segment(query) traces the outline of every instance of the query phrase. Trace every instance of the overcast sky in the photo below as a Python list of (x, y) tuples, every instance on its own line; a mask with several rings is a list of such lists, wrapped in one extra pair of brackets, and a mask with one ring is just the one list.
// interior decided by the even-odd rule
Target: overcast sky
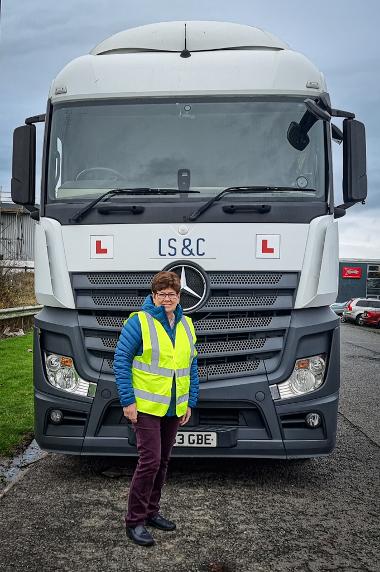
[[(355, 112), (357, 118), (365, 123), (367, 134), (367, 162), (369, 193), (367, 204), (354, 206), (340, 222), (340, 258), (380, 258), (380, 151), (379, 147), (380, 127), (379, 95), (380, 91), (380, 46), (378, 28), (380, 0), (321, 0), (314, 2), (302, 0), (143, 0), (66, 0), (60, 3), (49, 0), (1, 0), (0, 77), (0, 187), (6, 192), (10, 192), (12, 131), (29, 116), (44, 113), (49, 86), (52, 80), (62, 67), (72, 59), (88, 52), (103, 39), (124, 29), (154, 22), (176, 20), (211, 20), (228, 21), (260, 27), (273, 33), (288, 43), (290, 47), (305, 54), (325, 75), (333, 106)], [(340, 161), (341, 148), (335, 147), (335, 180), (341, 184)], [(337, 204), (341, 198), (336, 187)]]

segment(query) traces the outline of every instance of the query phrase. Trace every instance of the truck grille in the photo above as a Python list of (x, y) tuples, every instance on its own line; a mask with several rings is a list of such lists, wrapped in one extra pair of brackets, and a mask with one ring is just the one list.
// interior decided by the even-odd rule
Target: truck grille
[[(295, 297), (298, 278), (297, 273), (263, 272), (217, 272), (208, 272), (210, 287), (209, 297), (202, 308), (191, 315), (196, 329), (200, 381), (264, 374), (277, 368), (280, 362)], [(150, 292), (150, 285), (155, 272), (124, 272), (98, 273), (72, 273), (72, 281), (80, 324), (87, 353), (92, 366), (106, 373), (113, 373), (113, 356), (121, 328), (131, 312), (139, 310), (145, 298)]]

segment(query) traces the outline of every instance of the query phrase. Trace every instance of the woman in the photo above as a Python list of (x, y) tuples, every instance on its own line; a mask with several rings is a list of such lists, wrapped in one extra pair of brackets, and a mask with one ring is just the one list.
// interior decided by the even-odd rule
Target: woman
[(199, 386), (196, 352), (194, 345), (196, 340), (192, 319), (185, 317), (179, 304), (180, 292), (180, 280), (176, 273), (163, 271), (155, 275), (152, 282), (152, 294), (146, 298), (140, 312), (131, 314), (123, 328), (116, 348), (114, 363), (115, 378), (124, 415), (130, 420), (135, 431), (139, 458), (131, 484), (125, 521), (127, 536), (139, 545), (149, 546), (155, 543), (145, 524), (167, 531), (175, 530), (176, 524), (159, 514), (159, 503), (171, 452), (179, 425), (183, 426), (189, 421), (192, 409), (197, 405)]

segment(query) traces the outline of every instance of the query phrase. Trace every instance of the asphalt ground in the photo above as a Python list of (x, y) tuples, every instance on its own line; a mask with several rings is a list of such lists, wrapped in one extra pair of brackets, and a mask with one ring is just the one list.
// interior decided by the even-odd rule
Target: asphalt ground
[(122, 520), (135, 461), (125, 458), (82, 458), (50, 454), (31, 466), (0, 500), (0, 570), (5, 571), (153, 571), (199, 572), (324, 571), (380, 571), (379, 528), (379, 473), (380, 463), (378, 425), (380, 332), (343, 324), (342, 329), (342, 383), (337, 448), (331, 456), (304, 462), (248, 460), (198, 460), (172, 459), (161, 503), (162, 514), (177, 521), (177, 531), (168, 533), (152, 529), (157, 544), (149, 548), (138, 547), (126, 538)]

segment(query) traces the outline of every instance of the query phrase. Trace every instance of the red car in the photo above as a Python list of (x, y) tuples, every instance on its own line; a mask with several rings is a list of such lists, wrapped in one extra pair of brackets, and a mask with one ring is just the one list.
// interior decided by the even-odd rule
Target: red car
[(363, 324), (364, 325), (372, 326), (380, 328), (380, 310), (366, 310), (368, 311), (364, 311), (362, 318)]

